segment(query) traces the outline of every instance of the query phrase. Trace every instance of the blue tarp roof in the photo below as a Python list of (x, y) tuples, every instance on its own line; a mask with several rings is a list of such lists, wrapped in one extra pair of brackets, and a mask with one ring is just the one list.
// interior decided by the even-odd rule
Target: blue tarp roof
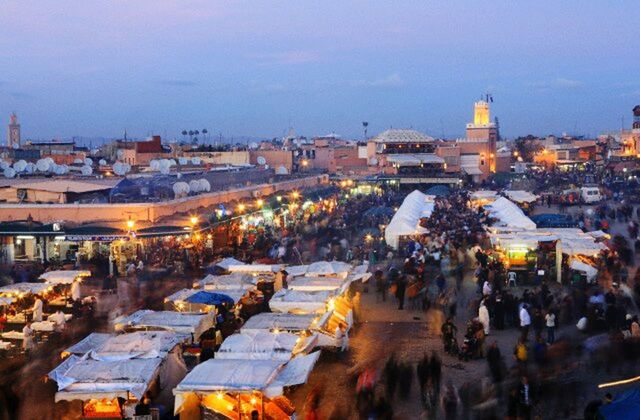
[(599, 410), (601, 416), (605, 419), (628, 420), (636, 420), (640, 418), (640, 387), (636, 387), (621, 394), (614, 399), (611, 404), (601, 406)]
[(200, 291), (186, 298), (187, 302), (194, 304), (215, 305), (219, 305), (227, 303), (233, 305), (235, 301), (227, 295), (221, 293), (217, 293), (204, 291)]
[(450, 188), (444, 185), (436, 185), (429, 188), (425, 191), (425, 194), (429, 195), (440, 196), (448, 196), (452, 193), (451, 192)]

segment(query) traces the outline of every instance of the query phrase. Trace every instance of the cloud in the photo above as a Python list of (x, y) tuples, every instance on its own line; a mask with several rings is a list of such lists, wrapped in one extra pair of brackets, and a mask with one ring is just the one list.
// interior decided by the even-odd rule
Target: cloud
[(564, 78), (558, 78), (548, 81), (536, 82), (531, 84), (532, 87), (541, 91), (560, 90), (574, 90), (582, 88), (585, 86), (584, 82), (572, 79)]
[(162, 80), (157, 82), (159, 84), (167, 86), (186, 87), (196, 86), (197, 82), (189, 80), (175, 79), (170, 79), (166, 80)]
[(384, 78), (372, 80), (360, 80), (354, 83), (354, 86), (363, 87), (375, 87), (392, 88), (401, 87), (406, 84), (403, 78), (397, 73), (394, 73)]
[(262, 65), (277, 64), (283, 64), (287, 65), (296, 64), (302, 64), (316, 62), (320, 60), (320, 55), (316, 52), (299, 50), (301, 51), (291, 51), (262, 54), (253, 54), (246, 56), (249, 58), (258, 60)]

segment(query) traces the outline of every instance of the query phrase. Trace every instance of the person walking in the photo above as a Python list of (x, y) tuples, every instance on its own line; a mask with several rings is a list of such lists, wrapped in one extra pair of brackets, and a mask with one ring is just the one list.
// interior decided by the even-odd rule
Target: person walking
[(483, 300), (480, 304), (478, 312), (478, 318), (479, 322), (483, 325), (485, 336), (490, 334), (490, 317), (488, 309), (485, 304), (485, 300)]
[(551, 311), (549, 311), (545, 316), (546, 327), (547, 333), (547, 343), (552, 345), (555, 341), (556, 318), (555, 314)]
[(397, 285), (396, 296), (397, 300), (398, 298), (398, 310), (403, 310), (404, 308), (404, 304), (406, 288), (406, 279), (404, 275), (400, 275), (397, 280), (396, 287)]
[(527, 305), (523, 304), (519, 312), (519, 316), (521, 332), (521, 339), (526, 342), (528, 338), (528, 334), (531, 323), (531, 318), (527, 309)]

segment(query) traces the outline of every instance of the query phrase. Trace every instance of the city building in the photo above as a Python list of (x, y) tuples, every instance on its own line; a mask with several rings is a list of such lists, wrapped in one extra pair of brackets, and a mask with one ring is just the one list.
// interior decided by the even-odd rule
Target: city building
[(10, 117), (10, 121), (8, 126), (7, 137), (7, 146), (10, 148), (16, 148), (20, 147), (21, 141), (21, 128), (18, 122), (16, 114), (12, 113)]
[(124, 163), (134, 166), (139, 166), (148, 165), (151, 160), (171, 157), (171, 152), (169, 148), (165, 148), (162, 144), (160, 136), (154, 134), (150, 139), (142, 141), (129, 141), (123, 140), (116, 143), (117, 150), (116, 153), (116, 159)]

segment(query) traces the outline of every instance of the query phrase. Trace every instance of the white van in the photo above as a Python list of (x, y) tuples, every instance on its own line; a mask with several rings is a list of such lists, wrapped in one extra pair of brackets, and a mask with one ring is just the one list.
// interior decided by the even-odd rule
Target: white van
[(581, 197), (584, 202), (589, 204), (594, 203), (600, 202), (603, 198), (598, 187), (581, 187)]

